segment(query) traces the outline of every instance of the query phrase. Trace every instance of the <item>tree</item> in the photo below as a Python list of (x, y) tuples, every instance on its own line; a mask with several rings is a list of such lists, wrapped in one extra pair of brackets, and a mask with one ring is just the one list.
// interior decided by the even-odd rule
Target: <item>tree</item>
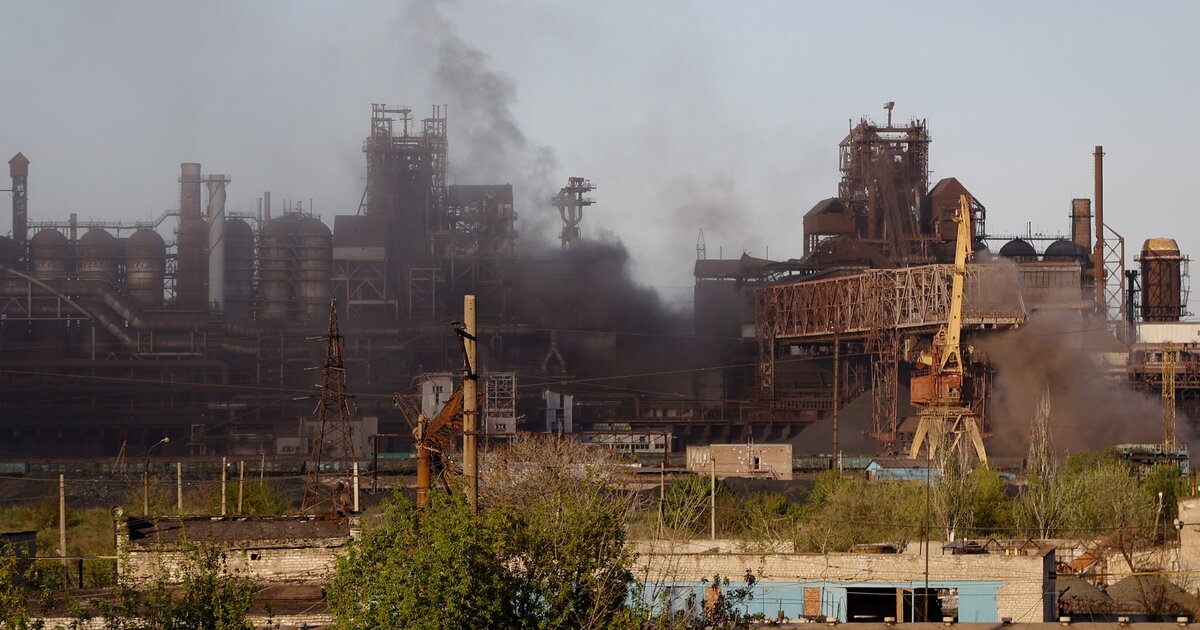
[(430, 506), (419, 514), (410, 501), (399, 495), (384, 503), (380, 522), (348, 545), (347, 553), (338, 560), (336, 572), (326, 594), (337, 628), (385, 628), (524, 627), (518, 616), (514, 599), (515, 584), (506, 565), (498, 533), (501, 526), (489, 514), (475, 515), (460, 494), (452, 497), (432, 493)]
[(1020, 501), (1020, 511), (1024, 522), (1036, 529), (1039, 537), (1043, 539), (1051, 538), (1067, 516), (1068, 497), (1074, 494), (1071, 490), (1068, 476), (1061, 475), (1053, 449), (1050, 428), (1051, 412), (1049, 386), (1044, 389), (1035, 411), (1033, 427), (1025, 468), (1026, 485)]
[(429, 508), (419, 512), (401, 495), (387, 502), (379, 523), (349, 545), (348, 553), (340, 560), (327, 596), (339, 628), (395, 627), (426, 628), (463, 627), (582, 628), (606, 627), (623, 612), (633, 578), (624, 532), (634, 507), (634, 496), (624, 488), (624, 469), (609, 451), (550, 436), (524, 436), (484, 454), (480, 488), (481, 514), (473, 514), (458, 493), (450, 497), (434, 494)]
[(518, 590), (518, 611), (522, 618), (536, 620), (535, 628), (600, 627), (624, 608), (633, 577), (630, 571), (632, 559), (626, 545), (625, 529), (637, 507), (637, 496), (625, 487), (626, 469), (612, 451), (563, 438), (527, 434), (514, 438), (505, 446), (487, 452), (481, 478), (480, 503), (505, 521), (500, 535)]
[(796, 532), (796, 551), (825, 553), (850, 550), (855, 544), (874, 543), (893, 543), (902, 546), (915, 536), (919, 536), (924, 513), (925, 487), (922, 483), (869, 481), (859, 478), (844, 477), (836, 471), (829, 471), (818, 478), (806, 503), (801, 510), (801, 523)]
[(978, 481), (978, 477), (972, 475), (969, 460), (966, 454), (966, 440), (960, 440), (954, 444), (945, 444), (943, 449), (938, 452), (938, 467), (940, 475), (932, 492), (933, 512), (944, 532), (947, 540), (954, 540), (957, 535), (971, 530), (974, 524), (974, 514), (973, 509)]

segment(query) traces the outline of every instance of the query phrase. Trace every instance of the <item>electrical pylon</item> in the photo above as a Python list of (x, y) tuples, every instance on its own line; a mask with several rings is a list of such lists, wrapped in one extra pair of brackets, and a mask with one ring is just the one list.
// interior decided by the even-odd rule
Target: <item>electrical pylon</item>
[(316, 429), (312, 442), (311, 461), (313, 468), (309, 471), (301, 506), (301, 513), (325, 511), (336, 514), (347, 512), (352, 475), (351, 467), (356, 460), (348, 399), (353, 397), (346, 392), (346, 373), (342, 356), (342, 338), (338, 325), (336, 300), (331, 300), (329, 329), (326, 335), (314, 339), (326, 342), (326, 357), (322, 372), (322, 381), (318, 386), (318, 401), (314, 414)]

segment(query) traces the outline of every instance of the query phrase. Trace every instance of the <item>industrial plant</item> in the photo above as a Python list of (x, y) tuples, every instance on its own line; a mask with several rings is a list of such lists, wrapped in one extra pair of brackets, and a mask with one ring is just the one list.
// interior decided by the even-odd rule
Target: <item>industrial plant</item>
[[(993, 441), (1030, 431), (1010, 424), (1023, 407), (1014, 398), (1037, 399), (1041, 384), (1004, 385), (1008, 364), (1001, 345), (1044, 321), (1065, 332), (1041, 338), (1084, 358), (1095, 377), (1151, 406), (1155, 415), (1121, 419), (1148, 431), (1162, 454), (1182, 452), (1188, 417), (1200, 409), (1200, 326), (1186, 323), (1188, 259), (1169, 236), (1131, 245), (1104, 219), (1103, 148), (1094, 147), (1094, 199), (1063, 199), (1063, 234), (995, 234), (988, 230), (986, 202), (953, 176), (930, 182), (931, 135), (926, 120), (893, 121), (889, 102), (883, 124), (862, 117), (829, 156), (841, 165), (835, 196), (818, 201), (789, 228), (803, 231), (803, 249), (778, 258), (709, 259), (701, 237), (697, 247), (693, 313), (680, 317), (630, 278), (622, 246), (588, 238), (586, 208), (603, 205), (603, 188), (574, 176), (540, 208), (518, 207), (531, 193), (500, 182), (447, 184), (449, 138), (446, 111), (434, 106), (426, 118), (408, 109), (373, 104), (364, 141), (366, 191), (341, 214), (320, 217), (301, 202), (274, 203), (266, 191), (253, 212), (226, 211), (226, 192), (239, 175), (208, 173), (197, 162), (180, 164), (178, 207), (153, 221), (126, 223), (65, 217), (28, 202), (37, 162), (18, 152), (10, 161), (13, 234), (0, 240), (1, 433), (5, 452), (39, 456), (116, 457), (158, 445), (175, 455), (306, 456), (318, 429), (313, 410), (332, 306), (337, 315), (353, 439), (332, 458), (412, 451), (415, 414), (435, 418), (463, 376), (463, 352), (456, 326), (467, 294), (477, 298), (480, 420), (484, 440), (501, 440), (517, 431), (562, 433), (642, 456), (713, 443), (792, 442), (798, 453), (841, 453), (867, 434), (870, 454), (911, 456), (963, 440), (984, 460)], [(559, 242), (547, 248), (521, 238), (520, 214), (557, 209), (562, 222)], [(805, 431), (820, 423), (832, 425), (832, 441), (807, 439)], [(1037, 354), (1039, 340), (1020, 341)]]

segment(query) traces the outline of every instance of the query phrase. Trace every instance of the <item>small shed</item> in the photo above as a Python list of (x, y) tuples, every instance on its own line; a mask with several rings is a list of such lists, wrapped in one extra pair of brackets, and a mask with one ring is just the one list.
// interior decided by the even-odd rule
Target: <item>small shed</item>
[(935, 467), (931, 467), (923, 460), (919, 460), (903, 458), (875, 458), (868, 464), (866, 470), (868, 479), (874, 481), (911, 481), (926, 482), (929, 478), (937, 479), (940, 475), (940, 471)]
[(792, 444), (760, 444), (748, 443), (746, 444), (713, 444), (706, 446), (688, 446), (687, 451), (687, 469), (700, 474), (714, 473), (717, 478), (736, 477), (767, 478), (781, 480), (793, 480)]

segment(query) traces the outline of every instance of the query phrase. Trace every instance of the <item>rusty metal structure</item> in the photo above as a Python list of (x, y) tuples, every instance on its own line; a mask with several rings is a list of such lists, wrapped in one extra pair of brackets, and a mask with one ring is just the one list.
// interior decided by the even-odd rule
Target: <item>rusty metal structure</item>
[(354, 445), (349, 399), (354, 397), (347, 392), (347, 378), (342, 349), (344, 341), (338, 324), (336, 300), (330, 302), (328, 333), (319, 339), (326, 345), (325, 360), (322, 369), (322, 380), (318, 387), (318, 401), (314, 414), (316, 429), (312, 442), (311, 458), (313, 465), (309, 472), (301, 505), (301, 512), (316, 512), (326, 509), (333, 514), (343, 514), (349, 511), (348, 491), (352, 483), (351, 463), (357, 461)]
[[(478, 295), (478, 372), (484, 380), (483, 423), (490, 438), (546, 426), (551, 414), (571, 412), (572, 425), (582, 431), (670, 434), (674, 443), (786, 439), (863, 396), (871, 398), (871, 432), (886, 451), (903, 452), (915, 430), (910, 404), (913, 365), (948, 320), (960, 198), (966, 195), (973, 261), (964, 275), (963, 340), (1020, 325), (1032, 312), (1053, 310), (1072, 318), (1104, 318), (1109, 329), (1168, 324), (1155, 318), (1187, 309), (1173, 282), (1176, 262), (1186, 291), (1186, 259), (1157, 249), (1140, 257), (1142, 283), (1123, 272), (1123, 240), (1103, 222), (1102, 163), (1097, 155), (1097, 199), (1071, 201), (1069, 234), (990, 234), (985, 205), (953, 176), (930, 182), (931, 133), (925, 120), (875, 122), (864, 117), (853, 123), (835, 151), (841, 175), (834, 195), (803, 214), (803, 251), (777, 261), (746, 254), (727, 259), (698, 232), (692, 321), (668, 315), (652, 294), (627, 278), (628, 253), (588, 238), (579, 230), (594, 184), (575, 176), (559, 191), (514, 191), (512, 184), (448, 180), (452, 122), (442, 106), (421, 117), (410, 108), (373, 104), (362, 145), (366, 183), (356, 211), (322, 217), (308, 204), (263, 193), (256, 209), (241, 214), (224, 207), (233, 179), (181, 163), (178, 202), (151, 221), (131, 222), (30, 218), (29, 161), (20, 153), (11, 160), (14, 234), (0, 239), (0, 424), (9, 452), (102, 456), (147, 447), (168, 435), (171, 455), (269, 454), (312, 458), (311, 406), (298, 400), (311, 391), (310, 366), (324, 364), (325, 352), (304, 340), (327, 335), (328, 304), (337, 300), (341, 364), (355, 379), (354, 439), (360, 451), (374, 434), (379, 452), (409, 451), (426, 436), (457, 429), (453, 416), (409, 439), (408, 415), (392, 401), (398, 386), (403, 400), (414, 397), (422, 376), (460, 370), (463, 357), (447, 323), (459, 316), (463, 295)], [(524, 198), (534, 205), (521, 212), (559, 211), (561, 248), (528, 248), (519, 237), (518, 210)], [(1200, 348), (1182, 344), (1175, 379), (1181, 415), (1200, 407)], [(1163, 375), (1159, 357), (1147, 342), (1138, 342), (1124, 376), (1150, 391), (1160, 391)], [(981, 360), (963, 366), (980, 377), (970, 400), (987, 427), (988, 366)], [(450, 452), (431, 445), (424, 450), (437, 466), (456, 467)], [(573, 408), (547, 410), (551, 394)]]
[(581, 235), (580, 227), (583, 217), (583, 209), (595, 203), (594, 199), (584, 196), (595, 189), (595, 185), (585, 178), (579, 177), (569, 177), (567, 186), (563, 187), (549, 202), (559, 210), (563, 226), (560, 235), (561, 246), (566, 248), (578, 241)]

